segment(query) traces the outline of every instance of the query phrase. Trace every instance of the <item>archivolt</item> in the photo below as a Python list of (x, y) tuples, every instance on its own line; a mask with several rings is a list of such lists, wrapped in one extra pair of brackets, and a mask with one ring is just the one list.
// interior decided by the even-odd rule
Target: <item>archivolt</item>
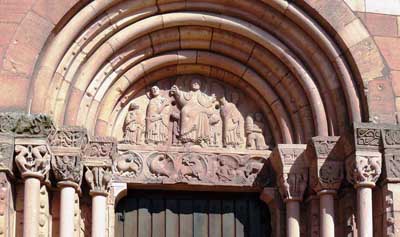
[(199, 73), (232, 83), (254, 95), (260, 95), (263, 99), (259, 101), (267, 117), (276, 143), (305, 143), (313, 135), (339, 135), (350, 121), (361, 121), (361, 105), (354, 81), (340, 52), (331, 39), (308, 17), (300, 10), (292, 5), (279, 5), (280, 1), (230, 1), (227, 5), (223, 0), (183, 1), (148, 1), (94, 1), (79, 11), (48, 44), (38, 68), (32, 93), (33, 105), (32, 110), (52, 114), (58, 124), (83, 125), (98, 135), (112, 135), (114, 124), (128, 97), (153, 81), (176, 75)]

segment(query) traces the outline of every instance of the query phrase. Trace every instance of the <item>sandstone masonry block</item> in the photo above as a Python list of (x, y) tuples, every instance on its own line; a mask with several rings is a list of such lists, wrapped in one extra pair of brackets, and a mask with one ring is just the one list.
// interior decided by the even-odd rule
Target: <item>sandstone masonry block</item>
[(379, 48), (382, 54), (386, 60), (388, 65), (391, 69), (398, 70), (400, 70), (400, 56), (399, 58), (400, 52), (400, 38), (379, 37), (375, 37), (375, 41)]
[(398, 28), (397, 23), (397, 17), (395, 16), (379, 14), (370, 13), (366, 13), (365, 16), (365, 23), (369, 31), (372, 35), (381, 36), (391, 36), (396, 37), (397, 35)]

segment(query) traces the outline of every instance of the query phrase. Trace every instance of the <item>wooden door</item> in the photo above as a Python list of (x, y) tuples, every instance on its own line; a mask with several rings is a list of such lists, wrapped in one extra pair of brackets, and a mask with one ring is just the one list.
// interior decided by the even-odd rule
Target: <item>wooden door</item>
[(266, 237), (270, 236), (270, 218), (268, 208), (263, 202), (259, 200), (259, 194), (251, 194), (200, 192), (178, 192), (156, 191), (130, 191), (127, 197), (123, 198), (118, 204), (116, 208), (116, 218), (115, 231), (116, 237), (218, 237)]

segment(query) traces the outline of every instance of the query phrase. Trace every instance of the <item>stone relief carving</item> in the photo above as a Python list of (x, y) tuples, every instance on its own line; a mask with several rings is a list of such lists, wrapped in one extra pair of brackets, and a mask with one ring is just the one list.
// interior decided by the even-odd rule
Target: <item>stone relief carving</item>
[(15, 160), (16, 164), (19, 170), (22, 175), (22, 177), (31, 175), (36, 176), (42, 177), (46, 175), (50, 169), (50, 165), (51, 155), (47, 146), (42, 144), (26, 144), (22, 145), (15, 145), (15, 153), (16, 155)]
[(137, 153), (129, 152), (122, 152), (114, 166), (114, 176), (115, 180), (123, 182), (140, 183), (166, 183), (170, 184), (179, 183), (204, 184), (215, 185), (236, 185), (265, 186), (268, 181), (268, 177), (262, 177), (259, 175), (268, 175), (261, 172), (267, 159), (268, 155), (253, 155), (221, 154), (198, 152), (193, 153), (181, 152), (160, 152), (142, 151)]
[(0, 113), (0, 133), (14, 133), (20, 135), (48, 135), (54, 128), (53, 122), (49, 116), (41, 114), (26, 114), (14, 112), (7, 113)]
[(381, 132), (379, 129), (367, 128), (356, 128), (356, 133), (357, 145), (372, 146), (379, 146), (381, 134)]
[(111, 183), (112, 177), (112, 173), (110, 168), (102, 167), (88, 167), (86, 172), (85, 174), (85, 178), (87, 182), (89, 185), (91, 192), (100, 193), (106, 193), (109, 191)]
[(83, 159), (84, 165), (95, 166), (111, 166), (113, 160), (114, 160), (117, 153), (117, 145), (116, 147), (117, 142), (115, 138), (111, 137), (91, 137), (90, 141), (85, 147), (83, 153)]
[(66, 154), (62, 155), (55, 155), (53, 159), (51, 160), (52, 170), (54, 174), (56, 179), (59, 181), (70, 181), (75, 183), (80, 184), (83, 170), (83, 166), (80, 159), (80, 155), (69, 154)]
[(293, 200), (302, 200), (304, 193), (305, 190), (307, 186), (307, 172), (303, 172), (301, 173), (284, 173), (280, 175), (279, 180), (279, 186), (280, 192), (282, 196), (286, 201), (286, 199)]
[(51, 147), (77, 148), (82, 149), (87, 143), (88, 139), (87, 137), (87, 133), (86, 129), (79, 127), (75, 127), (71, 126), (73, 127), (63, 127), (59, 129), (55, 129), (48, 137), (49, 143)]
[(160, 89), (156, 86), (151, 87), (151, 98), (147, 107), (146, 116), (146, 142), (149, 144), (165, 144), (168, 139), (168, 129), (170, 118), (170, 101), (164, 97), (160, 95)]
[(353, 157), (349, 157), (346, 161), (346, 174), (347, 180), (351, 183), (356, 185), (360, 185), (365, 184), (374, 185), (378, 179), (381, 173), (382, 159), (380, 153), (375, 152), (373, 155), (371, 151), (371, 154), (357, 154)]
[(124, 177), (128, 177), (133, 178), (138, 176), (142, 171), (143, 167), (143, 163), (142, 159), (139, 154), (138, 154), (134, 152), (128, 152), (121, 153), (118, 157), (114, 162), (114, 174), (119, 175)]
[(400, 130), (392, 129), (384, 129), (383, 131), (384, 135), (383, 140), (384, 138), (384, 144), (387, 145), (392, 146), (396, 145), (400, 145)]
[[(255, 102), (251, 101), (243, 95), (244, 101), (239, 101), (241, 95), (236, 88), (197, 75), (193, 75), (167, 81), (159, 82), (151, 87), (150, 91), (141, 91), (130, 99), (124, 100), (128, 109), (122, 128), (123, 134), (123, 143), (144, 146), (175, 146), (213, 148), (225, 148), (263, 150), (269, 149), (265, 137), (268, 130), (264, 117)], [(145, 119), (142, 118), (145, 113)], [(143, 142), (143, 133), (145, 138)]]
[(248, 115), (246, 118), (246, 126), (247, 144), (247, 148), (250, 149), (254, 149), (261, 150), (269, 148), (266, 145), (263, 133), (264, 124), (261, 113), (255, 113), (254, 118), (252, 117), (254, 116)]
[(144, 125), (142, 121), (142, 115), (139, 110), (139, 106), (133, 103), (129, 105), (129, 107), (127, 115), (124, 122), (124, 138), (123, 138), (125, 143), (134, 144), (142, 144), (143, 142), (143, 137), (145, 130)]

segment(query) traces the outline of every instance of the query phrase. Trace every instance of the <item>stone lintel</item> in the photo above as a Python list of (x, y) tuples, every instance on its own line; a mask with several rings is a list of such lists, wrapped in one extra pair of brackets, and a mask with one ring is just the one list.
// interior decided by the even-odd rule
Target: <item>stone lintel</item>
[(334, 152), (332, 152), (339, 138), (335, 136), (318, 136), (312, 138), (309, 143), (307, 147), (306, 153), (306, 157), (309, 165), (310, 179), (310, 184), (314, 191), (318, 193), (322, 191), (326, 191), (329, 190), (334, 191), (338, 190), (340, 186), (344, 176), (344, 165), (342, 160), (337, 157)]
[(274, 150), (271, 155), (271, 159), (272, 165), (277, 175), (278, 186), (283, 199), (286, 201), (301, 201), (303, 197), (307, 184), (308, 174), (308, 168), (304, 157), (304, 153), (306, 149), (306, 145), (302, 144), (278, 144)]

